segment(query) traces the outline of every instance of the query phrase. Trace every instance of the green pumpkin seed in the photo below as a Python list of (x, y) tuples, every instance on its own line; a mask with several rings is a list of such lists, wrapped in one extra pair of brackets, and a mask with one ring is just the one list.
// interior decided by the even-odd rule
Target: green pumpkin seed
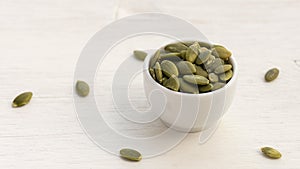
[(209, 57), (207, 61), (206, 61), (204, 65), (207, 70), (209, 68), (209, 66), (210, 68), (213, 63), (215, 59), (215, 56), (211, 55), (209, 55)]
[(31, 92), (25, 92), (19, 95), (13, 100), (12, 107), (14, 108), (21, 107), (29, 103), (32, 97), (33, 93)]
[(185, 59), (186, 54), (186, 50), (182, 50), (180, 53), (180, 57), (183, 59)]
[(143, 60), (142, 61), (146, 58), (147, 54), (146, 52), (138, 50), (134, 50), (133, 53), (135, 57), (139, 60)]
[(228, 64), (224, 64), (226, 65), (220, 65), (220, 66), (216, 68), (214, 72), (217, 74), (223, 73), (228, 71), (231, 70), (232, 66), (233, 65)]
[(208, 65), (211, 66), (208, 68), (212, 71), (216, 69), (218, 67), (224, 64), (224, 60), (219, 58), (215, 58), (212, 63), (213, 64)]
[(185, 82), (182, 78), (179, 78), (180, 86), (180, 91), (183, 92), (196, 94), (200, 94), (199, 93), (198, 85)]
[(76, 84), (76, 90), (78, 95), (84, 97), (88, 95), (89, 93), (89, 86), (86, 82), (78, 80)]
[(178, 76), (173, 75), (162, 84), (165, 86), (165, 87), (175, 91), (178, 91), (180, 86), (180, 83), (178, 78), (176, 77)]
[(213, 88), (213, 86), (210, 82), (210, 84), (203, 86), (199, 87), (199, 91), (202, 92), (207, 92), (212, 90)]
[(278, 77), (279, 73), (279, 69), (275, 68), (273, 68), (269, 70), (265, 75), (265, 80), (268, 82), (270, 82), (274, 80)]
[[(212, 46), (212, 44), (206, 42), (202, 42), (198, 41), (197, 42), (201, 47), (206, 47), (204, 48), (210, 49)], [(195, 43), (195, 41), (184, 41), (186, 42), (181, 42), (183, 43), (187, 46), (189, 47), (190, 46)]]
[(162, 83), (162, 79), (163, 77), (161, 67), (159, 63), (160, 62), (156, 62), (155, 66), (154, 67), (155, 76), (156, 78), (159, 83)]
[(150, 69), (151, 68), (154, 66), (156, 62), (160, 60), (160, 50), (157, 50), (154, 55), (150, 60), (149, 67), (150, 65)]
[(208, 73), (200, 66), (195, 65), (196, 70), (195, 74), (198, 75), (206, 77), (208, 77)]
[(191, 84), (205, 85), (209, 84), (209, 81), (206, 77), (198, 75), (184, 75), (183, 78), (186, 82), (193, 83)]
[(153, 79), (156, 80), (155, 72), (153, 68), (149, 68), (149, 72)]
[(190, 62), (192, 63), (196, 60), (199, 53), (200, 46), (196, 41), (193, 45), (189, 46), (189, 48), (187, 50), (185, 59)]
[(209, 56), (210, 58), (211, 51), (206, 48), (203, 47), (199, 49), (199, 54), (197, 58), (195, 63), (199, 65), (205, 63), (207, 60), (208, 62)]
[(219, 78), (215, 73), (210, 73), (208, 76), (208, 80), (209, 78), (210, 82), (214, 82), (212, 83), (217, 82), (218, 82)]
[(282, 155), (281, 154), (279, 151), (273, 148), (269, 147), (265, 147), (261, 148), (261, 150), (266, 156), (270, 158), (277, 159), (281, 158)]
[(191, 63), (187, 61), (181, 61), (176, 64), (176, 65), (179, 71), (179, 72), (181, 75), (192, 74), (196, 72), (196, 70), (195, 66)]
[(161, 62), (161, 67), (163, 74), (164, 74), (168, 77), (171, 77), (173, 75), (177, 76), (179, 75), (178, 70), (176, 66), (173, 62), (166, 60), (165, 60)]
[(126, 149), (121, 149), (120, 152), (120, 156), (125, 159), (132, 161), (140, 161), (142, 159), (142, 155), (137, 151), (132, 149), (124, 148)]
[(220, 58), (225, 59), (229, 58), (229, 57), (233, 54), (224, 47), (219, 45), (214, 45), (214, 48), (217, 54)]
[(230, 70), (224, 73), (219, 75), (220, 80), (225, 81), (227, 81), (232, 78), (233, 74), (232, 70)]
[(187, 50), (188, 47), (187, 46), (180, 42), (176, 43), (168, 44), (167, 47), (166, 45), (164, 49), (167, 51), (172, 52), (181, 52), (183, 50)]
[(182, 54), (180, 53), (167, 53), (165, 54), (161, 54), (160, 58), (161, 56), (161, 59), (169, 59), (173, 57), (178, 57)]
[(219, 89), (225, 86), (226, 84), (225, 83), (217, 82), (218, 83), (214, 83), (213, 86), (212, 91)]

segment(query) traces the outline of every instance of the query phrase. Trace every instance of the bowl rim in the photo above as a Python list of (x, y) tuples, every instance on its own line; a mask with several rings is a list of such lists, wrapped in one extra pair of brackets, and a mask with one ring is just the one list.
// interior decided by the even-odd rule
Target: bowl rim
[[(157, 82), (153, 79), (149, 72), (149, 63), (154, 54), (154, 50), (150, 50), (144, 61), (143, 67), (143, 71), (145, 71), (144, 75), (146, 75), (147, 79), (150, 79), (150, 82), (155, 85), (157, 86), (165, 92), (166, 92), (177, 95), (190, 96), (195, 96), (199, 97), (202, 96), (213, 95), (221, 92), (225, 92), (225, 91), (228, 87), (232, 86), (235, 81), (237, 80), (238, 72), (238, 66), (236, 61), (233, 55), (229, 58), (231, 63), (232, 63), (233, 75), (229, 82), (225, 84), (225, 86), (217, 90), (204, 93), (195, 94), (191, 93), (185, 93), (171, 90), (163, 86)], [(224, 44), (223, 46), (225, 47)]]

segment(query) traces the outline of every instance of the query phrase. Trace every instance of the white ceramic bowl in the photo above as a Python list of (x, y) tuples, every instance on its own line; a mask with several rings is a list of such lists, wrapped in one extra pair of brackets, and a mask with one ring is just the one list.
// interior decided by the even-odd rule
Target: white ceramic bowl
[[(149, 64), (150, 58), (154, 55), (151, 53), (145, 58), (143, 68), (144, 89), (147, 97), (149, 101), (151, 103), (155, 100), (164, 102), (164, 98), (166, 103), (163, 111), (160, 118), (167, 126), (180, 131), (187, 132), (196, 132), (207, 129), (214, 126), (221, 119), (232, 103), (235, 93), (237, 82), (238, 70), (237, 63), (232, 55), (230, 59), (233, 67), (233, 76), (229, 82), (222, 88), (211, 92), (198, 94), (193, 94), (178, 92), (173, 91), (166, 88), (160, 84), (155, 81), (151, 76), (148, 70), (149, 68)], [(158, 93), (152, 91), (158, 91), (162, 92), (165, 97)], [(151, 99), (154, 99), (150, 101), (150, 96), (151, 95)]]

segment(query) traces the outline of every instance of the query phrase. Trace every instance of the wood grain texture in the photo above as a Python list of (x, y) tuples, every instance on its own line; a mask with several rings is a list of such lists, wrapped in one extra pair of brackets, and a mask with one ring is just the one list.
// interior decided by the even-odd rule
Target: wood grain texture
[[(46, 0), (42, 1), (32, 0), (0, 0), (0, 144), (0, 168), (12, 169), (19, 168), (26, 169), (42, 168), (47, 169), (74, 168), (113, 168), (118, 169), (141, 168), (145, 169), (161, 168), (165, 169), (198, 168), (214, 169), (218, 168), (245, 169), (259, 169), (263, 168), (282, 169), (298, 169), (300, 164), (300, 116), (299, 112), (300, 106), (300, 50), (299, 45), (300, 35), (300, 1), (292, 0), (231, 0), (227, 1), (215, 0), (209, 1), (189, 0), (183, 1), (135, 0), (97, 1)], [(76, 63), (82, 49), (92, 35), (106, 25), (117, 19), (140, 12), (148, 11), (163, 12), (183, 18), (192, 23), (212, 41), (226, 45), (232, 51), (239, 65), (239, 83), (235, 100), (213, 137), (205, 145), (198, 145), (199, 133), (191, 134), (179, 145), (163, 155), (136, 163), (127, 162), (102, 150), (90, 141), (80, 126), (76, 115), (72, 96), (73, 90), (73, 76)], [(102, 98), (105, 112), (105, 118), (117, 129), (129, 135), (143, 136), (160, 132), (164, 127), (159, 122), (145, 126), (143, 133), (138, 126), (128, 124), (114, 114), (110, 114), (113, 107), (110, 94), (112, 77), (117, 67), (131, 51), (137, 48), (144, 49), (148, 47), (157, 48), (169, 40), (159, 37), (136, 38), (122, 43), (111, 52), (98, 72), (95, 82), (97, 97)], [(142, 79), (139, 75), (132, 85), (131, 96), (132, 104), (142, 111), (148, 106), (143, 93)], [(24, 91), (34, 91), (34, 96), (30, 104), (18, 109), (11, 109), (11, 102), (15, 96)], [(281, 160), (271, 160), (263, 157), (258, 149), (266, 145), (273, 146), (282, 152), (283, 156)], [(271, 83), (264, 83), (264, 73), (271, 67), (277, 67), (281, 70), (278, 79)]]

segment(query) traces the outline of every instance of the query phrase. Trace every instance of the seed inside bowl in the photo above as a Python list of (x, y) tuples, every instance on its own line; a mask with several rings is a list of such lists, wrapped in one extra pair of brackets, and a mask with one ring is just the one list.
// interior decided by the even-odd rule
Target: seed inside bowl
[(150, 60), (149, 71), (155, 81), (167, 88), (171, 90), (180, 92), (197, 94), (200, 93), (204, 93), (220, 89), (225, 86), (225, 84), (229, 82), (233, 75), (233, 67), (230, 58), (232, 54), (229, 50), (222, 46), (198, 41), (187, 41), (183, 42), (177, 42), (168, 44), (157, 51)]

